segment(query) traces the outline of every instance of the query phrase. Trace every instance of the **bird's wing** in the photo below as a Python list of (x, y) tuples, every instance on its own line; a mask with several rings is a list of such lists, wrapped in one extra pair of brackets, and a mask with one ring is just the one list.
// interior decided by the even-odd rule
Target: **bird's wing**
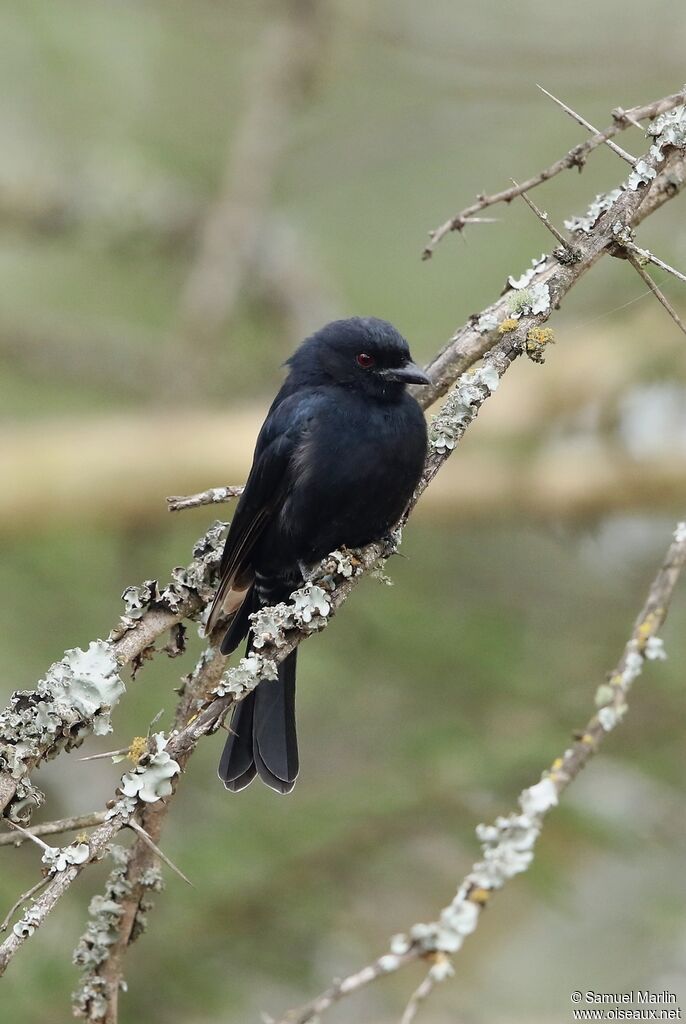
[(319, 398), (315, 393), (301, 394), (296, 393), (274, 403), (258, 437), (252, 467), (231, 524), (220, 563), (219, 584), (209, 614), (205, 631), (208, 636), (215, 627), (222, 613), (232, 614), (238, 609), (252, 580), (251, 558), (255, 545), (275, 513), (279, 509), (292, 481), (293, 464), (307, 435), (310, 423), (316, 415)]

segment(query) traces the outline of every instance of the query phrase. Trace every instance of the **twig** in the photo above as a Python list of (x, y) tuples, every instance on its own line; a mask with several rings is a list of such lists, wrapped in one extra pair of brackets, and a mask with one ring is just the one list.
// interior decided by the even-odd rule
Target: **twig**
[[(318, 997), (300, 1008), (288, 1011), (277, 1024), (308, 1024), (346, 995), (419, 959), (442, 957), (443, 975), (447, 969), (446, 963), (477, 926), (483, 908), (508, 879), (527, 869), (533, 859), (533, 847), (538, 837), (543, 819), (558, 802), (559, 797), (598, 750), (604, 738), (621, 720), (627, 710), (626, 698), (646, 659), (658, 659), (664, 656), (657, 634), (664, 622), (678, 578), (686, 563), (686, 521), (678, 524), (663, 563), (651, 585), (644, 605), (634, 624), (630, 638), (607, 684), (601, 685), (595, 695), (598, 710), (564, 753), (553, 761), (539, 783), (523, 791), (519, 798), (520, 810), (490, 826), (479, 826), (477, 832), (488, 858), (475, 864), (460, 885), (452, 903), (442, 911), (440, 920), (430, 925), (414, 925), (408, 936), (395, 936), (389, 952), (368, 966), (337, 982)], [(420, 986), (410, 1001), (411, 1013), (416, 1012), (417, 992), (422, 991), (422, 998), (429, 994), (434, 985)]]
[(186, 496), (170, 496), (166, 499), (169, 512), (173, 512), (201, 506), (222, 503), (239, 496), (243, 493), (244, 485), (229, 485), (221, 487), (215, 487), (205, 491)]
[(418, 987), (415, 990), (409, 1000), (403, 1013), (400, 1024), (410, 1024), (414, 1021), (421, 1004), (430, 996), (437, 983), (445, 977), (441, 974), (437, 975), (433, 966)]
[(686, 275), (685, 275), (670, 265), (666, 263), (649, 251), (638, 246), (631, 241), (621, 242), (624, 247), (636, 255), (640, 262), (642, 260), (652, 263), (686, 284)]
[(0, 834), (0, 846), (10, 845), (19, 846), (34, 836), (52, 835), (70, 831), (77, 831), (102, 824), (106, 817), (106, 812), (98, 811), (85, 815), (81, 815), (39, 824), (23, 831), (24, 832), (16, 835), (12, 832)]
[(627, 260), (633, 267), (683, 333), (686, 334), (686, 326), (657, 285), (641, 264), (636, 256), (632, 251), (628, 251), (626, 255)]
[(144, 843), (172, 870), (184, 881), (190, 886), (194, 887), (192, 882), (189, 879), (154, 842), (145, 830), (134, 819), (130, 819), (127, 823), (127, 827), (136, 832)]
[(47, 851), (51, 849), (50, 845), (45, 843), (38, 837), (34, 831), (30, 831), (19, 824), (6, 818), (6, 823), (13, 829), (17, 830), (26, 839), (31, 841), (45, 851)]
[(16, 910), (38, 892), (46, 886), (49, 880), (49, 875), (40, 880), (27, 891), (21, 895), (9, 910), (0, 927), (0, 932), (6, 931), (13, 916)]
[(488, 195), (484, 193), (477, 196), (476, 201), (429, 233), (430, 241), (423, 250), (422, 257), (425, 261), (431, 257), (435, 248), (445, 236), (454, 231), (461, 231), (467, 220), (484, 209), (502, 202), (509, 203), (518, 196), (536, 187), (565, 170), (575, 167), (581, 169), (589, 153), (626, 128), (633, 118), (638, 121), (655, 117), (677, 106), (686, 100), (686, 88), (679, 92), (660, 99), (644, 106), (633, 108), (626, 112), (622, 111), (608, 128), (574, 147), (569, 152), (537, 174), (527, 179), (517, 187), (513, 187)]
[[(531, 199), (524, 191), (520, 195), (529, 207), (544, 225), (553, 235), (556, 239), (565, 249), (569, 249), (569, 241), (555, 226), (551, 221), (547, 212), (543, 212)], [(514, 179), (510, 179), (515, 187), (519, 188), (518, 184)]]
[[(574, 120), (583, 127), (592, 132), (597, 137), (602, 133), (576, 111), (539, 84), (537, 84), (537, 88), (541, 91), (560, 107)], [(609, 138), (606, 138), (602, 141), (614, 152), (633, 167), (637, 160), (616, 144)]]

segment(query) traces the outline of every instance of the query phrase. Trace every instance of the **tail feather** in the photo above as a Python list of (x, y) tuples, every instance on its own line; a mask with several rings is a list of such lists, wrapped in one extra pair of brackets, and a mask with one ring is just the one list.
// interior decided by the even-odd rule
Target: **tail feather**
[(278, 680), (264, 680), (236, 707), (231, 724), (231, 734), (226, 743), (219, 767), (219, 775), (227, 789), (236, 792), (248, 785), (257, 774), (271, 788), (280, 793), (288, 793), (293, 789), (299, 768), (295, 715), (295, 685), (297, 652), (293, 651), (278, 667)]
[(229, 791), (238, 792), (250, 783), (256, 774), (253, 755), (253, 726), (255, 699), (255, 690), (238, 704), (232, 716), (231, 731), (224, 748), (218, 771), (219, 776)]
[(253, 728), (253, 751), (258, 773), (267, 784), (281, 792), (291, 792), (297, 777), (299, 768), (295, 715), (295, 683), (297, 650), (278, 666), (279, 679), (272, 682), (266, 681), (257, 687)]

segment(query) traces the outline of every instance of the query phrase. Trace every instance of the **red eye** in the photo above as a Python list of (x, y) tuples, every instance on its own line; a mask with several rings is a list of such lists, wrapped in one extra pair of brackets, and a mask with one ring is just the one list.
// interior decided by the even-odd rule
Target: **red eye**
[(371, 368), (376, 362), (375, 357), (367, 353), (361, 352), (356, 357), (356, 361), (360, 367), (365, 368)]

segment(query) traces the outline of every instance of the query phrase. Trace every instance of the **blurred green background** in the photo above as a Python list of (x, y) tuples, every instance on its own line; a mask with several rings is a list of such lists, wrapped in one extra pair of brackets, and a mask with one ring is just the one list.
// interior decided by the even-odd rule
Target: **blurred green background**
[[(280, 365), (304, 334), (334, 315), (378, 315), (397, 323), (423, 361), (551, 242), (523, 203), (493, 210), (499, 221), (444, 240), (429, 265), (418, 260), (427, 231), (475, 197), (537, 171), (585, 136), (539, 92), (537, 81), (604, 127), (612, 107), (647, 102), (682, 86), (686, 11), (677, 0), (631, 9), (619, 0), (561, 5), (395, 1), (267, 4), (213, 1), (4, 0), (0, 7), (0, 674), (3, 696), (32, 685), (63, 650), (106, 634), (118, 616), (123, 587), (183, 565), (214, 510), (169, 516), (164, 496), (242, 479), (257, 426), (280, 379)], [(163, 846), (195, 883), (191, 890), (171, 875), (144, 936), (128, 955), (124, 1024), (225, 1024), (277, 1014), (384, 951), (389, 935), (436, 914), (477, 855), (473, 825), (507, 809), (587, 718), (595, 689), (616, 660), (686, 497), (686, 363), (683, 338), (625, 262), (604, 260), (553, 318), (558, 343), (543, 366), (517, 364), (421, 507), (391, 568), (393, 589), (367, 580), (325, 637), (308, 642), (300, 660), (299, 712), (302, 776), (288, 801), (256, 785), (237, 797), (227, 796), (214, 775), (221, 737), (202, 743), (180, 788)], [(457, 960), (457, 974), (421, 1012), (434, 1024), (511, 1024), (568, 1021), (571, 990), (671, 989), (686, 1005), (684, 684), (686, 600), (682, 586), (664, 632), (669, 661), (649, 667), (631, 699), (631, 713), (546, 825), (534, 867), (500, 895)], [(31, 1024), (65, 1022), (77, 974), (69, 961), (107, 867), (90, 870), (16, 959), (3, 982), (2, 1019)], [(46, 819), (101, 808), (121, 770), (105, 762), (82, 765), (72, 753), (38, 772)], [(182, 661), (154, 660), (131, 685), (103, 749), (129, 742), (162, 707), (169, 726), (176, 687), (199, 649), (197, 638)], [(559, 176), (536, 195), (558, 224), (624, 177), (625, 169), (610, 151), (597, 151), (584, 172)], [(419, 968), (375, 985), (330, 1013), (332, 1022), (396, 1021)], [(640, 229), (642, 243), (682, 269), (686, 266), (685, 202), (677, 199)], [(5, 908), (37, 877), (38, 850), (3, 848), (0, 892)], [(684, 311), (683, 287), (657, 273), (668, 298)], [(633, 129), (621, 141), (635, 155), (647, 146)]]

